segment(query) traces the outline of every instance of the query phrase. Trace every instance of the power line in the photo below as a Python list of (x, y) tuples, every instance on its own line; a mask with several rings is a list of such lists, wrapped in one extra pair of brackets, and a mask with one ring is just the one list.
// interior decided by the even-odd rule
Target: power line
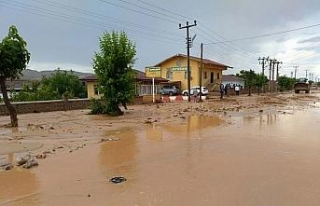
[(107, 0), (98, 0), (98, 1), (111, 5), (121, 8), (132, 11), (138, 13), (151, 17), (152, 17), (156, 19), (166, 21), (172, 23), (177, 24), (177, 22), (164, 18), (150, 14), (149, 14), (145, 12), (140, 11), (135, 9), (129, 8), (121, 5), (106, 1)]
[[(97, 28), (105, 30), (106, 28), (107, 27), (113, 29), (114, 27), (105, 24), (101, 22), (85, 19), (66, 14), (59, 12), (32, 5), (33, 6), (26, 4), (20, 3), (13, 1), (8, 2), (0, 1), (0, 3), (7, 3), (4, 5), (14, 10), (18, 10), (32, 14), (49, 18), (54, 19), (60, 20), (71, 23), (87, 27)], [(183, 41), (176, 39), (167, 37), (158, 33), (156, 34), (149, 34), (144, 32), (142, 36), (140, 32), (130, 29), (126, 28), (126, 29), (131, 31), (134, 35), (142, 37), (146, 37), (153, 39), (157, 39), (157, 41), (166, 42), (177, 44), (178, 44), (177, 41)]]
[(138, 8), (152, 12), (163, 16), (168, 17), (168, 16), (175, 19), (180, 20), (179, 18), (174, 17), (170, 15), (165, 14), (161, 12), (151, 9), (135, 4), (134, 3), (123, 0), (117, 0), (123, 2), (132, 6), (138, 7)]
[(294, 29), (288, 30), (277, 32), (265, 34), (259, 35), (248, 37), (241, 38), (237, 39), (229, 40), (224, 41), (216, 42), (207, 43), (206, 45), (217, 44), (231, 42), (247, 40), (251, 39), (260, 38), (264, 37), (277, 35), (281, 34), (288, 33), (301, 30), (308, 29), (314, 27), (320, 26), (320, 22), (319, 24), (316, 24), (302, 27)]
[(142, 3), (158, 9), (165, 11), (171, 14), (173, 14), (180, 17), (184, 18), (182, 19), (178, 19), (180, 20), (184, 20), (190, 18), (186, 16), (180, 14), (166, 9), (152, 4), (142, 0), (136, 0)]
[[(256, 59), (258, 55), (246, 52), (239, 47), (238, 45), (233, 42), (225, 42), (226, 43), (221, 43), (227, 46), (227, 43), (229, 43), (234, 48), (245, 55), (249, 57), (250, 55), (252, 59)], [(220, 38), (224, 40), (225, 41), (227, 41), (224, 37), (217, 32), (212, 30), (212, 29), (200, 22), (201, 27), (202, 26), (213, 34), (218, 36)]]
[(137, 28), (141, 28), (150, 31), (155, 32), (157, 31), (165, 33), (170, 33), (175, 35), (177, 34), (169, 31), (167, 31), (161, 30), (143, 25), (137, 24), (132, 22), (126, 21), (112, 17), (97, 13), (82, 9), (78, 8), (65, 4), (58, 3), (47, 0), (31, 0), (33, 1), (48, 5), (53, 6), (60, 9), (64, 9), (65, 10), (74, 12), (99, 19), (106, 19), (119, 22), (124, 24), (130, 26)]

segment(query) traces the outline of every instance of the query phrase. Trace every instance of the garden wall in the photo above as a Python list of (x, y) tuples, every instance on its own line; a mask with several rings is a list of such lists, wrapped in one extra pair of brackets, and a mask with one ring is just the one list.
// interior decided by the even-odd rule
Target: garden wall
[[(90, 99), (69, 99), (68, 101), (64, 100), (39, 101), (29, 102), (12, 102), (12, 104), (16, 109), (18, 114), (33, 113), (45, 112), (62, 111), (72, 110), (89, 109), (90, 105)], [(9, 115), (8, 111), (4, 103), (0, 103), (0, 114), (1, 116), (5, 115)], [(143, 97), (135, 97), (135, 98), (132, 104), (141, 104), (146, 103), (143, 101)]]

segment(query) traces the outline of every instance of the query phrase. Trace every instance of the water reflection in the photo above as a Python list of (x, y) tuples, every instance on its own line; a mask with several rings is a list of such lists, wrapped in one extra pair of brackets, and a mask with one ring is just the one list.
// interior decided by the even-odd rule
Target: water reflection
[(99, 159), (99, 164), (102, 169), (102, 172), (108, 175), (108, 177), (119, 176), (123, 175), (126, 176), (135, 176), (136, 168), (137, 164), (136, 161), (136, 157), (139, 151), (137, 147), (138, 141), (135, 130), (124, 130), (114, 133), (108, 133), (108, 135), (113, 135), (120, 139), (117, 141), (109, 141), (101, 144), (100, 148)]
[(177, 137), (190, 138), (190, 136), (194, 137), (193, 134), (198, 131), (211, 128), (219, 125), (223, 123), (223, 119), (222, 121), (218, 116), (193, 115), (192, 115), (186, 118), (185, 123), (179, 124), (163, 124), (155, 126), (149, 126), (146, 131), (147, 133), (146, 135), (148, 139), (161, 140), (165, 140), (169, 139), (174, 135), (175, 139)]
[(266, 125), (266, 126), (270, 126), (277, 123), (278, 114), (261, 114), (257, 116), (252, 115), (248, 116), (244, 116), (243, 119), (243, 124), (246, 125), (254, 125), (252, 126), (259, 124), (259, 127), (262, 128)]

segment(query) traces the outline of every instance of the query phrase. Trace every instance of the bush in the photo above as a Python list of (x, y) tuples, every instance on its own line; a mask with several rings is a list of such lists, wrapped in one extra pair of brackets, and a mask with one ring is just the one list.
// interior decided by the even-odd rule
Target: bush
[(101, 100), (95, 99), (91, 99), (90, 108), (91, 112), (89, 113), (94, 114), (102, 114), (104, 110), (104, 106), (102, 105)]

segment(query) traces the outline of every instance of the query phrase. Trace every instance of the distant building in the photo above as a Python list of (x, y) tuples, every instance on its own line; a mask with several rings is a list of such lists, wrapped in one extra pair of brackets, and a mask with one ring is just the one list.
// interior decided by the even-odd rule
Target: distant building
[(234, 75), (222, 75), (222, 84), (227, 85), (228, 83), (231, 87), (232, 89), (233, 87), (233, 85), (239, 85), (243, 88), (245, 84), (245, 82), (243, 78), (238, 77)]
[[(153, 94), (152, 93), (152, 78), (148, 77), (146, 77), (145, 73), (134, 69), (134, 71), (136, 74), (135, 80), (136, 96), (140, 96)], [(100, 98), (102, 94), (100, 93), (99, 88), (99, 84), (96, 75), (90, 75), (79, 79), (86, 85), (87, 90), (87, 94), (88, 98)], [(160, 89), (160, 83), (167, 82), (169, 81), (163, 78), (155, 78), (155, 93), (159, 93)]]
[[(16, 80), (8, 80), (6, 81), (7, 93), (10, 99), (10, 97), (12, 92), (19, 92), (23, 89), (23, 85), (28, 84), (29, 84), (29, 81), (27, 80), (22, 80), (18, 79)], [(0, 98), (3, 98), (3, 95), (0, 90)]]
[[(146, 67), (145, 72), (148, 77), (153, 76), (154, 68), (159, 68), (158, 75), (159, 76), (168, 80), (174, 84), (180, 86), (180, 90), (188, 89), (187, 59), (187, 55), (177, 54), (166, 59), (157, 64), (150, 67)], [(209, 91), (213, 90), (221, 83), (222, 77), (222, 72), (228, 68), (233, 68), (229, 66), (224, 64), (223, 64), (207, 59), (203, 59), (203, 64), (202, 77), (201, 81), (203, 86), (207, 87)], [(190, 86), (200, 86), (201, 64), (201, 58), (190, 56)]]

